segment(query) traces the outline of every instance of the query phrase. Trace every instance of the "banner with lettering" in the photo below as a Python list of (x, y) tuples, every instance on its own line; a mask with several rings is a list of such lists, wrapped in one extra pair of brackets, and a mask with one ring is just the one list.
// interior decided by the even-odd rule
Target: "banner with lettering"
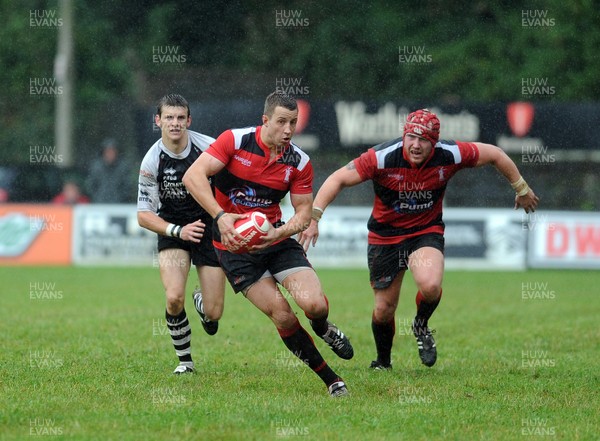
[(529, 224), (529, 242), (528, 265), (535, 268), (587, 268), (600, 269), (600, 217), (598, 213), (566, 212), (551, 211), (532, 214)]
[[(306, 79), (299, 77), (278, 77), (273, 79), (273, 88), (291, 93), (297, 98), (299, 111), (299, 123), (293, 140), (306, 151), (322, 148), (337, 150), (361, 150), (402, 136), (403, 125), (408, 113), (419, 108), (428, 108), (438, 114), (441, 122), (440, 139), (467, 141), (478, 141), (497, 145), (510, 153), (523, 155), (523, 162), (550, 162), (557, 151), (582, 150), (594, 151), (597, 147), (594, 131), (590, 131), (587, 125), (591, 120), (600, 120), (600, 103), (561, 103), (527, 100), (515, 102), (443, 104), (436, 100), (412, 101), (368, 101), (352, 99), (328, 100), (314, 98)], [(194, 124), (194, 129), (215, 137), (227, 129), (261, 124), (263, 100), (246, 99), (197, 102), (190, 104), (191, 113), (199, 125)], [(160, 136), (160, 132), (154, 124), (154, 108), (141, 109), (138, 118), (138, 138), (140, 142), (140, 154), (145, 152)], [(524, 97), (541, 88), (552, 90), (553, 86), (548, 78), (522, 78), (521, 85)], [(573, 139), (572, 133), (578, 133), (576, 143)]]
[(74, 211), (73, 263), (80, 265), (91, 265), (158, 266), (157, 243), (157, 235), (139, 226), (137, 219), (137, 209), (136, 205), (114, 204), (89, 204), (77, 206)]
[[(445, 265), (447, 269), (488, 270), (524, 270), (526, 262), (526, 238), (527, 230), (523, 227), (521, 215), (513, 210), (495, 209), (457, 209), (449, 208), (444, 211), (445, 233)], [(319, 224), (319, 237), (316, 247), (309, 247), (308, 256), (314, 267), (350, 267), (367, 268), (367, 224), (371, 211), (368, 207), (333, 207), (328, 208)], [(287, 206), (283, 212), (284, 218), (289, 218), (292, 213)]]

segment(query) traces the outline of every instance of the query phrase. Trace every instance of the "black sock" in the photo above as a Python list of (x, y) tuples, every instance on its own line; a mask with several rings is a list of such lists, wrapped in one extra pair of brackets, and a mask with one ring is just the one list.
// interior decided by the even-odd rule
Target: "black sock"
[(290, 329), (277, 329), (286, 347), (297, 357), (311, 368), (322, 380), (328, 386), (341, 378), (327, 365), (315, 345), (313, 340), (303, 327), (302, 327), (298, 321), (296, 326)]
[(440, 296), (435, 301), (431, 302), (427, 301), (419, 290), (416, 296), (417, 313), (415, 319), (415, 326), (418, 331), (425, 333), (427, 329), (428, 325), (428, 321), (439, 304), (441, 299), (442, 294), (440, 291)]
[(319, 319), (314, 319), (310, 320), (310, 323), (311, 327), (315, 333), (317, 335), (321, 337), (327, 332), (328, 328), (328, 323), (327, 318), (323, 318)]
[(391, 351), (393, 343), (393, 339), (395, 334), (395, 321), (394, 316), (388, 323), (379, 323), (375, 321), (373, 316), (371, 325), (377, 352), (377, 361), (386, 366), (391, 365)]
[(183, 309), (179, 315), (173, 316), (166, 312), (166, 316), (167, 326), (169, 330), (175, 350), (180, 362), (192, 362), (191, 351), (191, 330), (185, 309)]

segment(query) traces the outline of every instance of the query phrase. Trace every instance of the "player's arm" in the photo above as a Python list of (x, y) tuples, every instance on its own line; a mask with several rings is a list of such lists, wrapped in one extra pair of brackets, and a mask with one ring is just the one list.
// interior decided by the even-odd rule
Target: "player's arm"
[(345, 166), (337, 170), (328, 177), (320, 188), (313, 203), (313, 207), (318, 208), (324, 211), (327, 207), (337, 196), (344, 188), (356, 185), (362, 182), (362, 179), (356, 169), (354, 161), (351, 161)]
[(514, 209), (523, 208), (527, 213), (535, 211), (539, 202), (539, 198), (528, 185), (521, 175), (516, 165), (502, 149), (496, 146), (489, 144), (474, 142), (479, 151), (479, 157), (476, 166), (492, 165), (507, 179), (516, 193)]
[(298, 240), (303, 246), (306, 252), (311, 242), (314, 247), (318, 238), (318, 222), (329, 204), (333, 202), (337, 196), (344, 188), (356, 185), (363, 181), (356, 168), (354, 161), (351, 161), (345, 166), (337, 170), (327, 178), (320, 188), (314, 200), (311, 215), (311, 221), (309, 227), (300, 233)]
[(313, 198), (312, 193), (304, 194), (297, 194), (291, 193), (289, 198), (294, 209), (294, 215), (281, 227), (277, 228), (280, 239), (290, 237), (303, 231), (308, 227), (311, 219), (311, 212), (313, 205)]
[(312, 193), (304, 194), (298, 194), (290, 193), (290, 198), (291, 204), (294, 208), (294, 215), (282, 226), (275, 228), (271, 228), (265, 236), (261, 238), (261, 243), (252, 247), (252, 251), (263, 249), (277, 242), (302, 232), (310, 224), (313, 198)]
[(138, 211), (137, 216), (138, 224), (142, 227), (161, 235), (180, 238), (184, 240), (199, 243), (205, 231), (205, 224), (199, 220), (186, 225), (176, 225), (166, 221), (153, 212), (149, 211)]
[(160, 203), (159, 186), (157, 180), (157, 172), (158, 164), (153, 156), (147, 154), (142, 161), (139, 174), (138, 185), (137, 219), (140, 226), (153, 232), (158, 234), (170, 236), (172, 231), (166, 232), (170, 224), (157, 215)]
[(186, 188), (193, 197), (206, 211), (210, 215), (214, 218), (222, 209), (213, 195), (210, 182), (209, 177), (215, 175), (225, 167), (225, 164), (210, 154), (201, 154), (193, 164), (188, 169), (184, 175), (182, 181)]
[(184, 226), (170, 223), (159, 217), (157, 213), (160, 201), (159, 187), (156, 177), (156, 168), (150, 159), (145, 159), (141, 166), (138, 184), (138, 202), (137, 206), (138, 210), (137, 215), (138, 224), (142, 227), (160, 235), (175, 237), (194, 242), (200, 242), (203, 235), (205, 225), (199, 220)]
[(234, 221), (241, 216), (235, 214), (225, 213), (223, 209), (214, 197), (209, 179), (209, 177), (215, 175), (225, 167), (225, 163), (209, 154), (201, 154), (195, 162), (189, 167), (184, 176), (182, 181), (187, 189), (194, 198), (216, 222), (221, 235), (221, 242), (224, 246), (228, 247), (231, 241), (236, 242), (235, 238), (243, 239), (234, 229)]
[(159, 217), (156, 213), (149, 211), (137, 211), (137, 217), (138, 223), (141, 227), (151, 231), (158, 234), (164, 235), (168, 235), (166, 231), (169, 223)]

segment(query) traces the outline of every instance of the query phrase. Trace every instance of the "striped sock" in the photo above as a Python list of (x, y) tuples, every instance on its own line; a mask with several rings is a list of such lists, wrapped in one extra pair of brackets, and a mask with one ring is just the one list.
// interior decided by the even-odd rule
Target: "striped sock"
[(175, 350), (181, 364), (193, 367), (192, 357), (191, 356), (191, 330), (185, 309), (177, 316), (173, 316), (166, 312), (166, 316), (167, 326), (169, 330)]

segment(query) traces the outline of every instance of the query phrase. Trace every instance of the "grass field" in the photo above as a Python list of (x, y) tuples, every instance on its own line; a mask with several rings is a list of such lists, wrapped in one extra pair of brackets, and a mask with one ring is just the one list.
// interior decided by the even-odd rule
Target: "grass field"
[[(318, 339), (314, 339), (326, 360), (347, 382), (351, 396), (332, 400), (319, 378), (289, 355), (270, 321), (241, 297), (227, 291), (225, 311), (217, 336), (205, 335), (189, 297), (186, 309), (193, 329), (192, 349), (197, 368), (195, 375), (177, 377), (170, 373), (177, 363), (164, 323), (164, 297), (156, 268), (4, 268), (0, 268), (1, 312), (0, 440), (34, 439), (39, 436), (86, 440), (255, 440), (281, 439), (358, 440), (527, 440), (531, 439), (584, 440), (600, 439), (600, 297), (598, 272), (568, 271), (488, 272), (446, 272), (443, 301), (430, 323), (438, 345), (438, 363), (431, 369), (421, 366), (409, 327), (414, 313), (415, 288), (408, 274), (398, 310), (393, 372), (372, 372), (367, 368), (375, 353), (370, 327), (372, 298), (365, 271), (319, 270), (331, 307), (331, 318), (351, 337), (356, 357), (348, 362), (338, 358)], [(303, 315), (299, 320), (309, 328)]]

